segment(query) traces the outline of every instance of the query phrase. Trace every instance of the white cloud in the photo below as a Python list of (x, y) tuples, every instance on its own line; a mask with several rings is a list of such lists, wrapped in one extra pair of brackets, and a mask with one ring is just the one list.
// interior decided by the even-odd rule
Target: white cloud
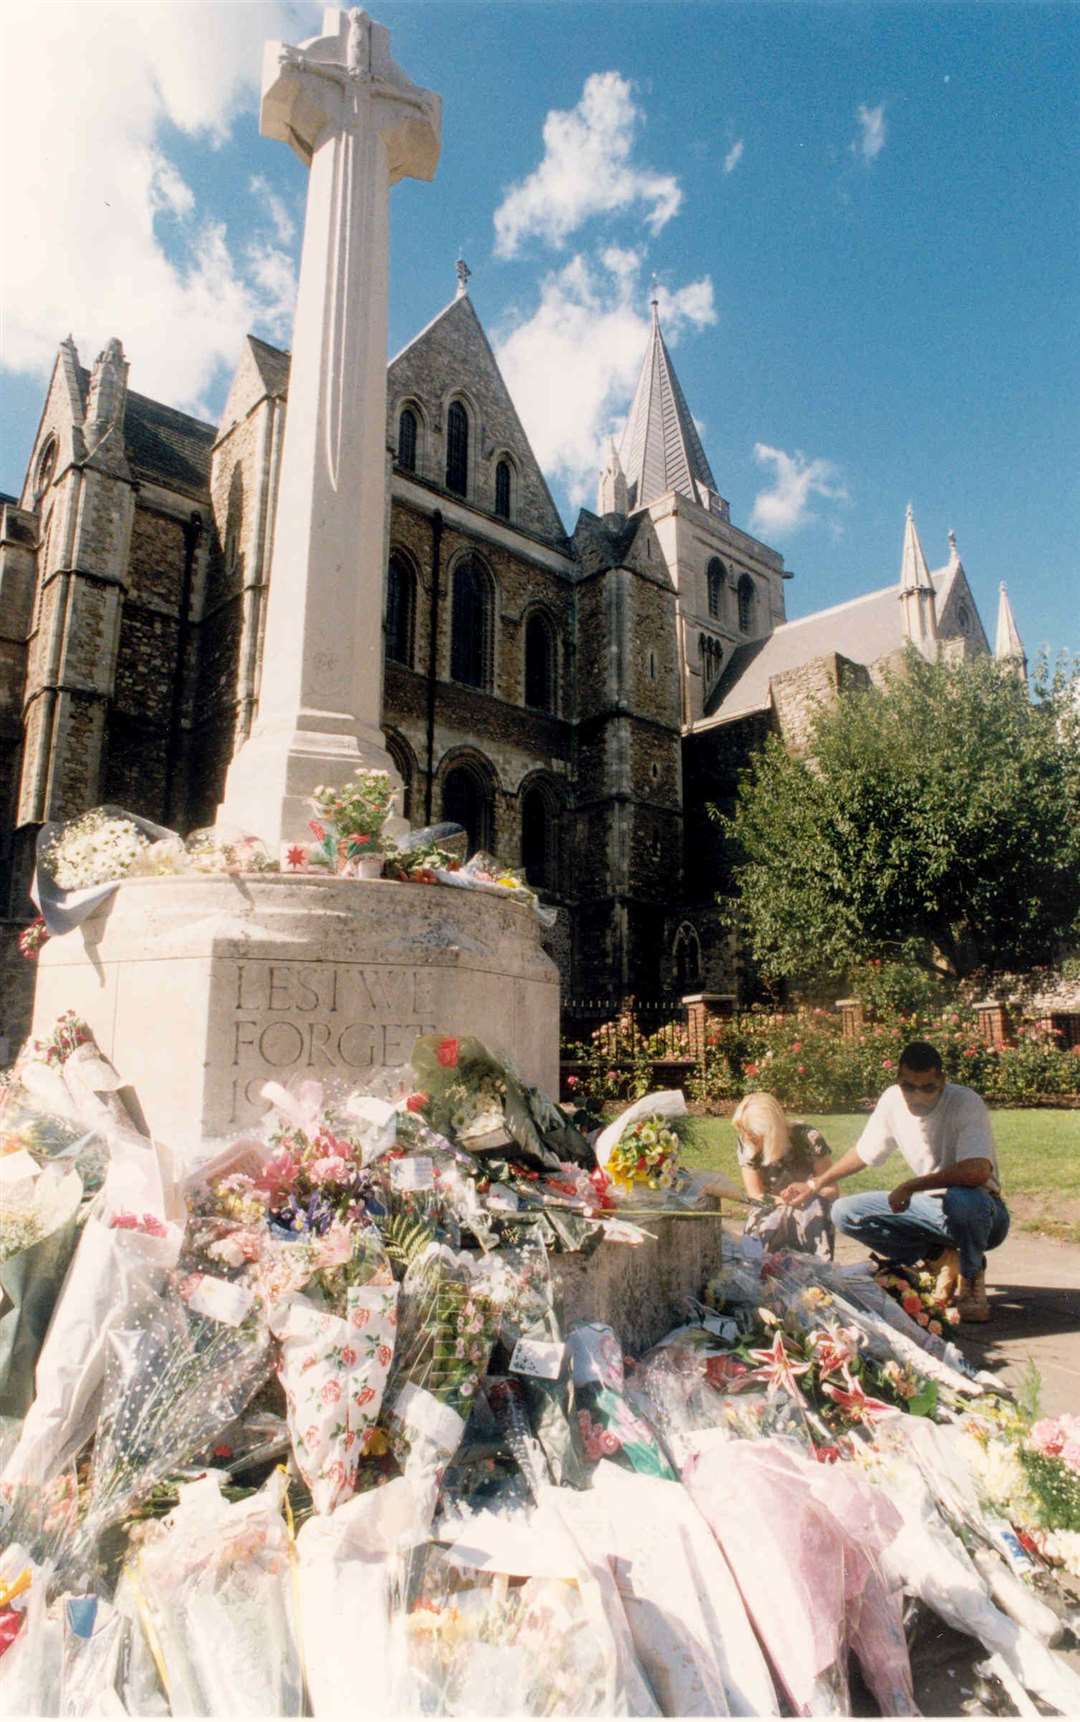
[(289, 245), (295, 237), (296, 225), (284, 201), (272, 188), (268, 180), (263, 175), (254, 175), (249, 182), (249, 191), (262, 203), (270, 217), (278, 240), (282, 245)]
[[(644, 257), (639, 253), (610, 246), (595, 260), (580, 254), (544, 279), (535, 312), (504, 332), (496, 342), (497, 358), (542, 469), (566, 488), (571, 504), (593, 506), (607, 436), (620, 432), (640, 368), (650, 330), (642, 273)], [(685, 329), (705, 327), (716, 322), (712, 282), (708, 277), (673, 290), (659, 287), (657, 295), (666, 339), (674, 346)]]
[(885, 145), (886, 139), (885, 104), (881, 103), (876, 108), (870, 108), (861, 103), (855, 113), (860, 129), (859, 133), (851, 145), (852, 152), (862, 157), (865, 162), (870, 163), (880, 154)]
[(287, 338), (294, 291), (285, 212), (264, 200), (250, 211), (255, 225), (239, 248), (219, 219), (212, 219), (167, 152), (161, 137), (170, 125), (204, 146), (220, 148), (238, 111), (255, 104), (263, 43), (267, 38), (303, 35), (319, 15), (305, 4), (301, 17), (282, 0), (212, 7), (171, 0), (145, 0), (137, 6), (105, 0), (89, 9), (63, 1), (34, 8), (34, 65), (46, 70), (29, 76), (15, 53), (8, 56), (0, 105), (0, 157), (29, 164), (26, 172), (9, 174), (5, 189), (5, 230), (18, 238), (5, 255), (5, 312), (0, 365), (42, 375), (50, 370), (59, 340), (70, 328), (87, 363), (113, 334), (121, 337), (138, 390), (195, 410), (221, 368), (234, 365), (244, 332), (255, 327), (272, 339)]
[(811, 507), (813, 497), (840, 503), (848, 501), (848, 494), (833, 463), (823, 458), (809, 459), (799, 450), (792, 454), (757, 442), (754, 447), (755, 458), (761, 466), (773, 466), (773, 483), (756, 495), (749, 522), (751, 531), (762, 531), (766, 537), (791, 534), (818, 519)]
[(740, 137), (730, 148), (724, 158), (723, 171), (726, 176), (732, 173), (742, 158), (744, 151), (744, 142)]
[(654, 236), (677, 213), (683, 197), (676, 177), (635, 166), (630, 157), (643, 114), (634, 101), (632, 85), (616, 71), (593, 74), (586, 80), (579, 103), (570, 110), (550, 110), (543, 126), (544, 155), (539, 166), (523, 180), (512, 186), (495, 213), (496, 253), (506, 258), (515, 255), (526, 238), (534, 236), (558, 248), (589, 218), (645, 205), (645, 221)]

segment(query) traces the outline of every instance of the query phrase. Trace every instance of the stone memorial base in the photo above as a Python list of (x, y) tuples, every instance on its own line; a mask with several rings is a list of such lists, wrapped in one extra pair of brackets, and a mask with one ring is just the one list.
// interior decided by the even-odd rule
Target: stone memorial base
[(722, 1256), (722, 1220), (719, 1212), (705, 1212), (669, 1217), (637, 1216), (634, 1223), (655, 1236), (638, 1245), (604, 1242), (590, 1255), (556, 1254), (550, 1260), (557, 1307), (564, 1331), (575, 1319), (611, 1325), (628, 1355), (638, 1357), (674, 1327), (688, 1320), (687, 1298), (699, 1299), (710, 1276), (720, 1268)]
[(508, 1056), (522, 1077), (555, 1095), (558, 1087), (559, 986), (557, 969), (541, 948), (539, 923), (529, 908), (485, 894), (447, 887), (261, 874), (234, 877), (185, 875), (130, 880), (75, 932), (49, 940), (39, 956), (32, 1034), (42, 1036), (70, 1008), (89, 1023), (103, 1052), (136, 1090), (152, 1133), (179, 1151), (258, 1120), (267, 1109), (259, 1094), (264, 1082), (309, 1078), (357, 1086), (376, 1069), (406, 1064), (416, 1035), (434, 1032), (477, 1036), (495, 1053)]

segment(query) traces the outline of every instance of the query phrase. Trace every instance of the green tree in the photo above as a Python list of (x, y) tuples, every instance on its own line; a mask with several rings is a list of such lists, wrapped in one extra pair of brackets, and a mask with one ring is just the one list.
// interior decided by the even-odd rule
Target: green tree
[(1053, 960), (1080, 938), (1080, 675), (1075, 668), (1036, 672), (1034, 698), (1014, 672), (988, 658), (932, 666), (910, 649), (901, 668), (879, 687), (849, 696), (817, 713), (807, 754), (793, 755), (773, 736), (741, 775), (734, 814), (721, 820), (733, 845), (735, 897), (725, 899), (731, 923), (741, 928), (763, 977), (771, 982), (841, 975), (859, 960), (911, 958), (945, 976), (961, 978), (977, 970), (1020, 968)]

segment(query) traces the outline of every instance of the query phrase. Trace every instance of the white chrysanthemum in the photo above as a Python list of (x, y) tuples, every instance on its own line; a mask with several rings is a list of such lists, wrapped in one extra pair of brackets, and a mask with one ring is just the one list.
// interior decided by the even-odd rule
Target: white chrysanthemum
[(1025, 1474), (1014, 1447), (1010, 1443), (992, 1440), (984, 1444), (968, 1434), (958, 1437), (958, 1448), (968, 1464), (982, 1499), (1007, 1510), (1007, 1516), (1015, 1522), (1029, 1522), (1034, 1504), (1031, 1498)]
[(1080, 1577), (1080, 1532), (1060, 1530), (1040, 1532), (1038, 1540), (1044, 1553), (1051, 1558), (1060, 1562), (1072, 1575)]

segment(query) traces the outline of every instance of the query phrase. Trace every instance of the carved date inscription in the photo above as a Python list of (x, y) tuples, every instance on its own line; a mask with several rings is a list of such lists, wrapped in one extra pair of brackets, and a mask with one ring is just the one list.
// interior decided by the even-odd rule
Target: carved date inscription
[(341, 964), (302, 964), (253, 961), (236, 964), (235, 996), (229, 1024), (233, 1123), (263, 1110), (259, 1090), (267, 1080), (287, 1081), (297, 1075), (350, 1077), (381, 1066), (395, 1067), (407, 1062), (416, 1036), (437, 1031), (432, 971), (422, 969)]

